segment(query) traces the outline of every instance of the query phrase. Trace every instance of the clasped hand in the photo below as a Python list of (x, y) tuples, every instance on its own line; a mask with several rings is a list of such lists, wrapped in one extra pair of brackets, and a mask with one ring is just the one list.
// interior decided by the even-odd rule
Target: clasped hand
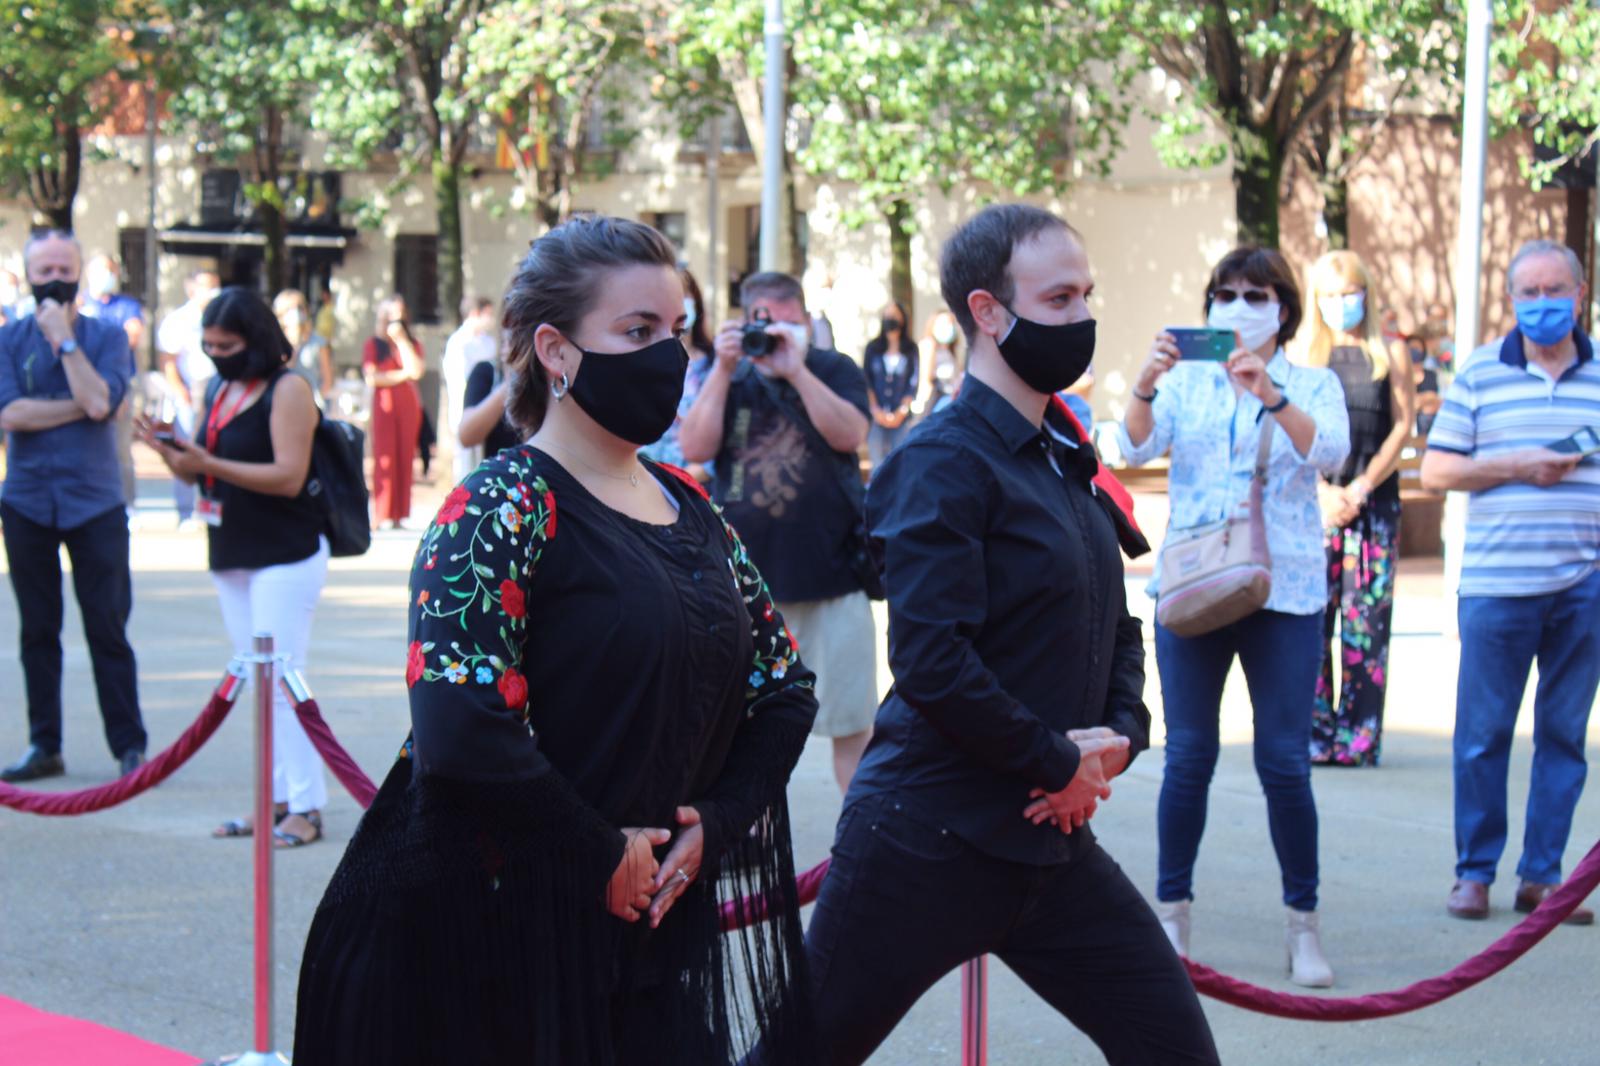
[(606, 907), (611, 914), (628, 922), (636, 922), (648, 912), (651, 927), (655, 928), (685, 891), (697, 880), (704, 853), (704, 835), (699, 810), (686, 806), (677, 808), (676, 818), (681, 830), (664, 860), (657, 863), (652, 849), (673, 839), (672, 831), (664, 828), (624, 828), (622, 832), (627, 841), (624, 853), (607, 886)]
[(1097, 811), (1098, 804), (1110, 798), (1112, 790), (1109, 781), (1127, 767), (1129, 756), (1129, 739), (1105, 727), (1071, 731), (1066, 735), (1077, 744), (1080, 752), (1080, 761), (1075, 775), (1064, 789), (1052, 793), (1038, 788), (1030, 792), (1031, 802), (1022, 814), (1036, 825), (1049, 822), (1068, 834), (1087, 823)]

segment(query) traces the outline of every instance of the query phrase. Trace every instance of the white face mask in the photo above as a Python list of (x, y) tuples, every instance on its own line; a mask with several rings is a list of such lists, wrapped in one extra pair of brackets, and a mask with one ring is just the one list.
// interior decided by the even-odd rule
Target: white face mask
[(89, 295), (97, 299), (102, 299), (118, 291), (118, 278), (112, 271), (100, 266), (92, 266), (86, 271), (85, 286)]
[(1231, 330), (1237, 333), (1244, 348), (1253, 352), (1267, 344), (1281, 330), (1280, 307), (1275, 298), (1257, 307), (1252, 307), (1243, 299), (1237, 298), (1229, 303), (1213, 302), (1208, 317), (1208, 326), (1215, 329)]
[(933, 337), (938, 344), (950, 345), (955, 340), (956, 330), (954, 322), (946, 320), (940, 320), (935, 323), (933, 330)]

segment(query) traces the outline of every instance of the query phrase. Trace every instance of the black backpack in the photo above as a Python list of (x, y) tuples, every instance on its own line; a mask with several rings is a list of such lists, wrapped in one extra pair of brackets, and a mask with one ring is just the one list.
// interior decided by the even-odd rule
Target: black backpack
[(331, 553), (335, 558), (366, 554), (371, 544), (368, 491), (364, 470), (365, 433), (355, 425), (322, 414), (313, 441), (312, 460), (306, 491), (322, 508)]
[[(319, 411), (319, 421), (314, 434), (310, 467), (304, 491), (321, 510), (331, 555), (336, 558), (366, 554), (371, 544), (369, 497), (364, 468), (365, 433), (355, 425), (330, 417)], [(270, 378), (260, 402), (270, 420), (272, 395), (277, 381), (286, 370)], [(206, 390), (206, 408), (208, 412), (222, 383), (214, 378)]]

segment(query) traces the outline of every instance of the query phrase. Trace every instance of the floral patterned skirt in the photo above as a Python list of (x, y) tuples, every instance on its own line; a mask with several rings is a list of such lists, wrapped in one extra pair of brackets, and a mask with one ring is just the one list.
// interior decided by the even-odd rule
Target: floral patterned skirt
[[(1312, 763), (1378, 766), (1385, 694), (1400, 516), (1399, 499), (1370, 499), (1350, 525), (1327, 533), (1329, 601), (1325, 616), (1323, 663), (1315, 694), (1310, 749)], [(1334, 660), (1341, 664), (1342, 686), (1335, 690)]]

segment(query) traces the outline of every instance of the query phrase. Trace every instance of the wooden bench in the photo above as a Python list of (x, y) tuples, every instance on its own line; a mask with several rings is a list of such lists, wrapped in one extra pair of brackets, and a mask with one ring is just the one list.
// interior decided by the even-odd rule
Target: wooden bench
[(1414, 436), (1407, 441), (1398, 467), (1402, 513), (1398, 553), (1401, 558), (1442, 556), (1442, 530), (1444, 494), (1423, 490), (1420, 481), (1420, 468), (1426, 449), (1426, 437)]

